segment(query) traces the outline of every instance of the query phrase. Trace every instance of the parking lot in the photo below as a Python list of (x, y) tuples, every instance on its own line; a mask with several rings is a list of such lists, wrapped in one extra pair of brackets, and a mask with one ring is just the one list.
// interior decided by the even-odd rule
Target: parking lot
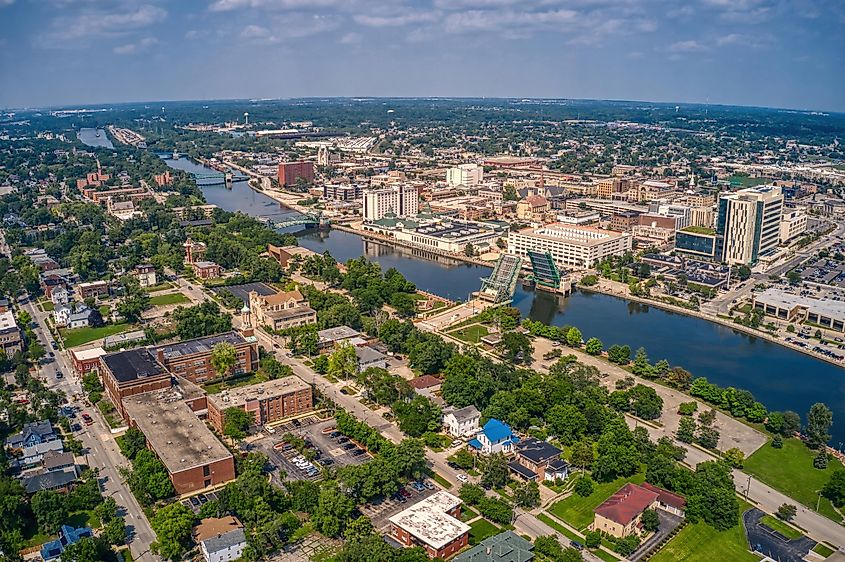
[(190, 509), (195, 513), (198, 513), (202, 506), (209, 501), (214, 501), (218, 499), (217, 492), (209, 492), (204, 494), (202, 493), (182, 500), (181, 503)]
[(401, 489), (398, 493), (386, 498), (380, 498), (359, 507), (360, 512), (370, 518), (374, 527), (379, 530), (385, 530), (389, 524), (389, 518), (410, 506), (435, 493), (438, 489), (431, 480), (425, 480), (425, 485), (410, 483)]
[[(285, 472), (287, 480), (317, 480), (321, 478), (322, 468), (331, 468), (364, 463), (371, 459), (369, 454), (334, 429), (335, 424), (334, 420), (320, 420), (315, 416), (310, 416), (300, 420), (295, 420), (274, 428), (274, 434), (266, 433), (264, 438), (254, 441), (252, 445), (268, 456), (272, 464)], [(295, 446), (294, 439), (285, 439), (286, 433), (304, 441), (304, 449), (300, 452)]]

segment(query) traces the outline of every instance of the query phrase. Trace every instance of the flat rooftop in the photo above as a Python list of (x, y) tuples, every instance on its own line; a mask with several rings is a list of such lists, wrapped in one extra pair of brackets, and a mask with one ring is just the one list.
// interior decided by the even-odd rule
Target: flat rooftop
[(106, 354), (106, 353), (102, 347), (94, 347), (94, 348), (82, 350), (71, 350), (71, 352), (76, 359), (80, 361), (95, 359), (100, 357)]
[(163, 366), (158, 362), (153, 354), (146, 348), (137, 348), (104, 355), (101, 358), (118, 382), (130, 382), (138, 379), (155, 377), (167, 373)]
[(144, 434), (148, 442), (171, 474), (231, 457), (232, 455), (204, 423), (196, 415), (184, 401), (184, 395), (177, 390), (167, 389), (130, 396), (123, 400), (124, 408), (137, 426)]
[(811, 312), (838, 320), (845, 320), (845, 301), (839, 301), (825, 298), (819, 299), (797, 295), (774, 288), (769, 288), (762, 293), (754, 297), (754, 301), (775, 306), (782, 308), (791, 309), (797, 307), (802, 307)]
[(455, 496), (444, 491), (439, 491), (389, 518), (389, 521), (413, 535), (419, 540), (436, 549), (440, 549), (470, 530), (469, 525), (446, 513), (461, 504), (461, 500)]
[(13, 312), (10, 309), (4, 312), (0, 312), (0, 330), (17, 329), (17, 324), (16, 324)]
[(154, 348), (155, 352), (161, 352), (166, 360), (177, 359), (181, 357), (204, 353), (210, 353), (215, 346), (221, 343), (228, 343), (235, 346), (247, 343), (243, 336), (239, 332), (231, 331), (225, 333), (193, 339), (175, 343), (163, 345)]
[(207, 396), (208, 400), (212, 402), (220, 409), (232, 407), (240, 407), (251, 401), (271, 398), (303, 390), (310, 389), (310, 385), (295, 375), (251, 385), (228, 389), (220, 393)]

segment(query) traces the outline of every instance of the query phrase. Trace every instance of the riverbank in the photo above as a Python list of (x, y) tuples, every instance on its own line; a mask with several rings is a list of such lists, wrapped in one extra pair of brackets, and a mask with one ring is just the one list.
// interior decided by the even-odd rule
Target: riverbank
[(806, 348), (794, 346), (768, 333), (733, 322), (721, 317), (708, 314), (660, 301), (648, 299), (630, 294), (626, 286), (618, 291), (604, 285), (605, 281), (601, 280), (599, 284), (589, 287), (579, 286), (578, 289), (584, 292), (591, 292), (619, 298), (671, 312), (685, 315), (721, 325), (745, 334), (762, 339), (790, 350), (800, 352), (813, 358), (821, 360), (841, 368), (845, 369), (845, 364)]

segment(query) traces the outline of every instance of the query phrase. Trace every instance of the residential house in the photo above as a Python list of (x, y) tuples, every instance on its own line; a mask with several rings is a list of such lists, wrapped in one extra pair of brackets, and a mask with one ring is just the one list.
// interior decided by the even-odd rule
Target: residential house
[(75, 528), (63, 524), (59, 531), (58, 539), (43, 544), (40, 552), (41, 558), (46, 562), (59, 558), (67, 547), (78, 542), (83, 538), (88, 537), (93, 537), (93, 533), (91, 529), (87, 527)]
[(64, 285), (59, 285), (52, 289), (49, 297), (51, 301), (54, 306), (65, 305), (70, 301), (70, 293)]
[(199, 544), (203, 556), (206, 562), (225, 562), (237, 560), (241, 557), (247, 544), (243, 525), (233, 515), (220, 518), (210, 518), (202, 519), (199, 525), (195, 527), (193, 533), (195, 541)]
[(328, 350), (332, 349), (337, 345), (343, 343), (349, 343), (354, 346), (363, 345), (367, 342), (362, 336), (361, 332), (348, 326), (338, 326), (317, 331), (318, 339), (318, 349), (323, 350)]
[(407, 381), (411, 388), (418, 394), (425, 396), (430, 397), (440, 390), (442, 386), (442, 380), (432, 375), (423, 375)]
[(10, 436), (6, 439), (6, 446), (12, 449), (22, 449), (42, 443), (57, 440), (58, 437), (49, 419), (36, 422), (32, 422), (25, 425), (20, 432)]
[(142, 264), (136, 266), (132, 274), (135, 276), (142, 288), (151, 287), (157, 285), (157, 276), (155, 268), (152, 264)]
[(92, 282), (78, 283), (74, 288), (75, 293), (78, 300), (83, 301), (87, 298), (92, 297), (107, 296), (110, 292), (111, 284), (107, 281), (94, 281)]
[(457, 555), (451, 562), (529, 562), (534, 559), (533, 544), (509, 530), (483, 540), (476, 546)]
[(44, 490), (56, 491), (64, 493), (70, 490), (73, 484), (78, 478), (78, 473), (75, 466), (62, 469), (45, 472), (38, 472), (24, 478), (23, 485), (26, 493), (31, 495)]
[(685, 517), (686, 500), (681, 496), (645, 482), (639, 486), (658, 494), (656, 508), (660, 509), (667, 512), (680, 517)]
[(480, 413), (474, 405), (471, 405), (463, 408), (446, 410), (443, 417), (443, 425), (451, 436), (459, 438), (474, 436), (480, 431)]
[(357, 357), (358, 367), (358, 372), (362, 372), (369, 368), (376, 368), (387, 369), (388, 365), (387, 356), (369, 346), (355, 346), (355, 352)]
[(509, 464), (509, 468), (522, 479), (541, 482), (548, 480), (563, 480), (567, 478), (569, 473), (569, 465), (561, 457), (562, 451), (550, 443), (533, 438), (526, 438), (518, 443), (515, 447), (515, 457)]
[(210, 261), (196, 261), (191, 264), (194, 276), (201, 280), (205, 280), (214, 279), (220, 277), (222, 273), (222, 267), (215, 263)]
[(23, 339), (21, 331), (17, 324), (12, 310), (6, 309), (0, 313), (0, 348), (7, 357), (11, 357), (17, 352), (23, 350)]
[(62, 440), (56, 439), (51, 441), (47, 441), (29, 446), (23, 448), (23, 456), (20, 462), (22, 466), (32, 466), (41, 463), (44, 455), (51, 451), (64, 452)]
[(512, 451), (514, 444), (519, 442), (519, 438), (514, 435), (511, 429), (507, 424), (496, 419), (489, 419), (477, 436), (468, 442), (470, 448), (482, 454), (488, 455), (501, 452), (508, 453)]

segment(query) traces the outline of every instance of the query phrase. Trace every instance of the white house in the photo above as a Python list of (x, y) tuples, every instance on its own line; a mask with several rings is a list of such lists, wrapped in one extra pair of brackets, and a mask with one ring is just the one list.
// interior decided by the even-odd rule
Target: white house
[(57, 327), (67, 327), (69, 320), (69, 318), (72, 313), (70, 306), (66, 305), (61, 305), (54, 308), (53, 313), (54, 322)]
[(83, 306), (80, 309), (73, 313), (68, 317), (67, 326), (69, 328), (75, 328), (88, 327), (90, 324), (90, 318), (93, 311), (88, 308)]
[(51, 301), (55, 306), (64, 305), (68, 303), (70, 296), (68, 290), (63, 286), (58, 286), (52, 290), (50, 295)]
[(200, 545), (203, 556), (207, 562), (225, 562), (237, 560), (241, 557), (247, 544), (243, 526), (235, 517), (229, 516), (221, 518), (213, 518), (203, 519), (194, 530), (194, 538)]
[(480, 429), (480, 414), (474, 405), (471, 405), (460, 409), (448, 410), (444, 413), (443, 420), (443, 425), (451, 436), (456, 437), (468, 437), (476, 435)]
[(514, 444), (519, 442), (519, 438), (513, 435), (511, 428), (507, 424), (496, 419), (489, 419), (477, 436), (468, 442), (469, 447), (485, 455), (499, 453), (509, 453), (513, 451)]

